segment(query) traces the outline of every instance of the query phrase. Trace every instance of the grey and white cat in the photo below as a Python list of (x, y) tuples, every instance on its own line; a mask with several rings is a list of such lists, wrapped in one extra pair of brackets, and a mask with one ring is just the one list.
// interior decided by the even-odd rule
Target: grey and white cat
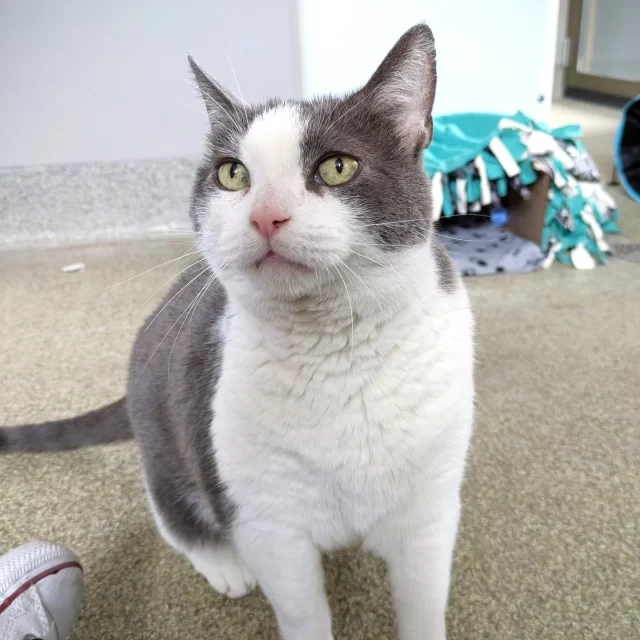
[[(255, 107), (241, 104), (190, 61), (210, 118), (208, 151), (197, 173), (191, 209), (197, 247), (208, 267), (190, 272), (166, 298), (173, 301), (140, 333), (133, 351), (127, 399), (70, 420), (0, 430), (0, 448), (6, 451), (70, 448), (127, 437), (131, 428), (140, 445), (149, 502), (160, 533), (171, 546), (186, 555), (217, 591), (238, 598), (258, 583), (273, 606), (283, 640), (330, 640), (332, 628), (320, 561), (321, 552), (358, 543), (387, 560), (402, 640), (443, 640), (452, 555), (460, 511), (459, 495), (473, 416), (473, 321), (465, 289), (433, 237), (429, 185), (422, 167), (422, 150), (430, 143), (436, 76), (434, 40), (428, 26), (416, 25), (401, 38), (363, 89), (345, 97), (296, 102), (273, 100)], [(191, 311), (190, 332), (180, 330)]]

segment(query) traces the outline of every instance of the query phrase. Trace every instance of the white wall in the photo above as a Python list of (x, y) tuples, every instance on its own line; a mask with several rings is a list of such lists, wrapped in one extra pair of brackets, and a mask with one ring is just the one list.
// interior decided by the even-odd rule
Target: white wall
[(233, 63), (244, 98), (253, 100), (272, 95), (295, 97), (299, 92), (295, 23), (291, 0), (244, 0), (237, 2), (214, 0), (0, 0), (0, 166), (193, 155), (199, 152), (204, 129), (202, 116), (189, 107), (202, 108), (190, 83), (186, 55), (190, 51), (202, 66), (235, 92), (235, 81), (225, 51)]
[[(520, 109), (533, 117), (546, 120), (550, 112), (559, 0), (460, 0), (453, 2), (438, 0), (325, 0), (298, 0), (303, 95), (308, 96), (319, 93), (348, 91), (363, 84), (402, 32), (415, 23), (424, 20), (431, 26), (436, 40), (438, 67), (438, 85), (434, 112), (440, 114), (459, 111), (513, 112)], [(545, 102), (536, 101), (541, 94)]]

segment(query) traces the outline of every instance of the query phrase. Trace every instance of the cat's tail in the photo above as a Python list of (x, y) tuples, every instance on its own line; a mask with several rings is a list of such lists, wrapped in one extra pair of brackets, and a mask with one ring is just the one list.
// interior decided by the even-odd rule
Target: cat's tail
[(0, 454), (19, 452), (41, 452), (62, 451), (126, 440), (133, 437), (126, 406), (126, 397), (113, 403), (72, 418), (13, 427), (0, 427)]

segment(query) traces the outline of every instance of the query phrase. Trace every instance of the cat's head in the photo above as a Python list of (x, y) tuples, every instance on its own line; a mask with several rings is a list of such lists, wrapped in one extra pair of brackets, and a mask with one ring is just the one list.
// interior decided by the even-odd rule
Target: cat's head
[(244, 105), (214, 82), (190, 59), (211, 122), (207, 155), (196, 176), (191, 213), (197, 236), (198, 247), (229, 291), (236, 287), (285, 298), (308, 297), (326, 288), (348, 286), (355, 291), (375, 289), (377, 279), (384, 277), (428, 241), (431, 225), (430, 193), (422, 162), (422, 151), (431, 141), (436, 74), (434, 38), (429, 28), (421, 23), (404, 34), (363, 88), (345, 97), (331, 97), (302, 101), (272, 101), (256, 106)]

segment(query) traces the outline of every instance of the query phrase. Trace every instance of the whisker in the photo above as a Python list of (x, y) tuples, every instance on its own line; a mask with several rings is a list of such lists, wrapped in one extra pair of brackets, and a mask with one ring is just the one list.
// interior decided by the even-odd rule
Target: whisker
[(401, 277), (397, 270), (391, 265), (389, 264), (384, 264), (377, 261), (363, 254), (361, 254), (352, 250), (351, 253), (355, 255), (359, 256), (372, 262), (384, 268), (386, 268), (390, 269), (396, 273), (401, 280)]
[(343, 100), (337, 98), (335, 103), (332, 107), (330, 111), (327, 111), (321, 121), (320, 126), (320, 130), (324, 130), (327, 126), (329, 124), (330, 120), (338, 106), (342, 103)]
[[(431, 242), (431, 246), (435, 248), (446, 258), (450, 258), (449, 254), (436, 242)], [(429, 240), (429, 236), (428, 235), (424, 233), (418, 232), (418, 236), (419, 235), (423, 238), (428, 241)], [(397, 246), (406, 248), (408, 246), (406, 245), (397, 245)], [(385, 245), (381, 245), (379, 246), (383, 246)], [(399, 273), (398, 276), (400, 275)]]
[(334, 285), (336, 284), (335, 279), (332, 272), (329, 268), (328, 266), (324, 266), (324, 269), (327, 273), (330, 276), (332, 285)]
[[(168, 360), (167, 375), (169, 381), (170, 375), (170, 367), (172, 355), (174, 349), (182, 329), (187, 319), (189, 314), (187, 313), (182, 321), (182, 323), (179, 328), (171, 348)], [(191, 305), (187, 306), (187, 312), (188, 310)], [(193, 304), (193, 300), (192, 302), (191, 304)]]
[(326, 134), (334, 126), (343, 118), (349, 113), (363, 102), (369, 96), (365, 95), (364, 97), (359, 100), (351, 107), (329, 125), (325, 132)]
[(126, 318), (125, 322), (129, 321), (132, 317), (152, 299), (158, 293), (165, 287), (183, 273), (198, 264), (203, 262), (206, 258), (203, 258), (189, 265), (174, 275), (165, 282)]
[(109, 286), (101, 291), (104, 292), (109, 290), (117, 286), (119, 286), (153, 271), (167, 265), (190, 256), (195, 255), (200, 252), (196, 250), (174, 259), (165, 262), (159, 265), (127, 279), (123, 281)]
[[(379, 247), (410, 248), (417, 245), (412, 244), (400, 244), (378, 243), (354, 242), (353, 246)], [(460, 242), (467, 242), (472, 243), (487, 242), (489, 239), (466, 239), (448, 235), (433, 231), (433, 235), (443, 238)], [(499, 241), (509, 236), (507, 234), (496, 238), (492, 238), (491, 241)], [(428, 236), (419, 232), (415, 233), (426, 240), (430, 239)]]
[(390, 265), (386, 265), (371, 258), (362, 254), (352, 251), (354, 255), (362, 257), (380, 266), (384, 267), (388, 267)]
[(208, 114), (200, 109), (186, 102), (182, 101), (179, 101), (181, 105), (191, 109), (208, 118)]
[[(136, 383), (150, 362), (153, 357), (164, 341), (169, 334), (180, 320), (185, 313), (187, 313), (193, 303), (193, 300), (183, 311), (177, 319), (165, 334), (159, 344), (158, 344), (145, 364), (143, 368), (136, 378)], [(200, 276), (206, 269), (199, 274)]]
[(446, 257), (449, 258), (449, 257), (445, 250), (442, 248), (436, 243), (432, 243), (431, 247), (432, 246), (434, 247)]
[(337, 99), (336, 103), (333, 106), (326, 116), (322, 123), (322, 129), (324, 129), (329, 123), (335, 111), (342, 102), (342, 99)]
[(145, 328), (143, 332), (146, 332), (159, 316), (166, 307), (185, 289), (193, 282), (205, 272), (206, 272), (208, 267), (204, 267), (195, 277), (190, 280), (173, 295), (162, 307)]
[(235, 70), (227, 53), (225, 52), (226, 57), (233, 74), (237, 89), (238, 89), (238, 93), (241, 100), (244, 111), (246, 124), (247, 128), (249, 128), (249, 124), (248, 115), (246, 107), (246, 103), (243, 97), (239, 84)]
[(371, 295), (374, 300), (377, 297), (370, 288), (360, 276), (354, 271), (342, 260), (340, 260), (340, 264), (345, 268), (359, 280)]
[(367, 227), (365, 228), (376, 226), (391, 226), (395, 225), (406, 224), (414, 222), (424, 222), (426, 218), (416, 218), (418, 219), (399, 220), (395, 220), (386, 222), (372, 223), (360, 225), (357, 226), (362, 227)]
[(470, 212), (468, 213), (455, 213), (448, 216), (442, 216), (437, 222), (445, 221), (451, 218), (460, 217), (466, 218), (471, 217), (471, 218), (476, 217), (480, 217), (491, 218), (491, 214), (485, 214), (477, 212)]
[(196, 298), (200, 298), (197, 303), (192, 310), (191, 314), (191, 318), (189, 321), (189, 329), (188, 327), (189, 335), (189, 342), (191, 339), (191, 326), (194, 315), (197, 308), (216, 278), (215, 274), (212, 274), (203, 287), (201, 291)]
[(202, 90), (195, 82), (190, 79), (182, 77), (181, 79), (187, 83), (212, 101), (220, 110), (224, 112), (232, 123), (237, 124), (233, 117), (229, 113), (215, 98), (208, 93)]
[[(191, 306), (191, 319), (189, 323), (189, 343), (191, 343), (191, 323), (196, 309), (202, 299), (202, 298), (215, 278), (215, 274), (212, 274), (200, 291), (195, 297), (187, 308), (187, 312)], [(185, 322), (189, 319), (189, 313), (187, 313), (178, 331), (169, 355), (167, 372), (168, 374), (168, 379), (170, 375), (170, 367), (172, 355), (174, 349)]]
[(314, 265), (314, 269), (317, 283), (318, 287), (318, 291), (320, 298), (322, 295), (321, 287), (318, 270), (316, 265)]
[[(422, 218), (402, 220), (395, 220), (383, 222), (363, 224), (358, 226), (369, 228), (367, 227), (380, 226), (389, 226), (405, 224), (416, 222), (424, 222), (426, 218)], [(441, 218), (440, 220), (446, 220), (457, 217), (463, 217), (476, 216), (480, 217), (491, 218), (491, 216), (486, 214), (453, 214), (453, 215)]]
[[(157, 240), (165, 238), (171, 239), (172, 238), (176, 238), (179, 236), (192, 236), (191, 240), (195, 236), (195, 232), (190, 232), (178, 230), (166, 230), (161, 233), (156, 234), (151, 238)], [(185, 239), (185, 244), (187, 241)]]
[[(483, 238), (477, 239), (469, 239), (459, 238), (455, 236), (451, 236), (439, 233), (434, 231), (434, 235), (443, 238), (453, 240), (460, 242), (471, 242), (469, 243), (478, 242), (486, 242), (490, 239)], [(508, 237), (508, 235), (504, 235), (497, 238), (491, 238), (490, 241), (498, 241)]]
[(415, 247), (415, 244), (398, 244), (378, 243), (374, 243), (356, 242), (351, 244), (354, 246), (375, 247), (379, 247), (406, 248)]
[(351, 297), (345, 280), (341, 273), (337, 264), (336, 263), (335, 267), (338, 274), (344, 285), (347, 296), (349, 303), (351, 318), (351, 342), (350, 365), (350, 369), (353, 365), (354, 339), (354, 321), (353, 306), (351, 301)]

